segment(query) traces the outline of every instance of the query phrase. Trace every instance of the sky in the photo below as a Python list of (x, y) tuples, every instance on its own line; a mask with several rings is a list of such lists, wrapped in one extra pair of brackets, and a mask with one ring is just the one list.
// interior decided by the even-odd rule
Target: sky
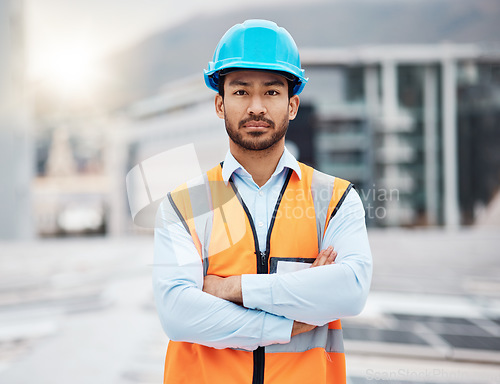
[[(149, 35), (182, 21), (194, 15), (228, 11), (238, 8), (253, 6), (263, 6), (270, 0), (246, 0), (242, 1), (226, 0), (190, 0), (178, 1), (156, 0), (24, 0), (27, 41), (27, 77), (32, 80), (43, 80), (49, 77), (62, 79), (67, 83), (73, 78), (83, 79), (91, 75), (93, 64), (103, 57), (137, 43)], [(304, 0), (273, 0), (273, 5), (281, 3), (286, 4), (302, 2)]]

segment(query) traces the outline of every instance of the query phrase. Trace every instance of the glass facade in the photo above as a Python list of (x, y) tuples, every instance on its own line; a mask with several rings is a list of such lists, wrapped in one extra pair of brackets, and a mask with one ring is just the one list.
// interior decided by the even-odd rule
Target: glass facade
[[(378, 62), (345, 64), (319, 65), (310, 64), (305, 68), (310, 81), (301, 96), (302, 102), (314, 108), (314, 124), (309, 128), (314, 150), (314, 164), (321, 171), (350, 180), (355, 184), (367, 208), (378, 209), (379, 215), (368, 216), (368, 224), (382, 226), (445, 225), (449, 218), (446, 206), (447, 199), (457, 192), (459, 207), (459, 223), (471, 225), (478, 211), (491, 199), (500, 186), (500, 106), (500, 65), (476, 60), (453, 60), (452, 65), (456, 70), (447, 84), (443, 75), (445, 68), (444, 62), (385, 61), (381, 57)], [(457, 187), (451, 193), (448, 178), (450, 170), (444, 159), (451, 151), (457, 154)], [(449, 141), (450, 127), (456, 124), (456, 149)], [(455, 122), (444, 111), (454, 102), (455, 108), (451, 116)], [(448, 84), (457, 89), (451, 92)]]

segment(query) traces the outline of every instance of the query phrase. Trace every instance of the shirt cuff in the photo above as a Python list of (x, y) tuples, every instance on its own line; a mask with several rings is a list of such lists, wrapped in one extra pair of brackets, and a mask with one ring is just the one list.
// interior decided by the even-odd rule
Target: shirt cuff
[(272, 285), (277, 275), (275, 274), (243, 274), (241, 278), (241, 282), (243, 306), (250, 309), (257, 309), (272, 313), (273, 302), (272, 293)]
[(263, 329), (262, 339), (267, 346), (270, 342), (273, 344), (285, 344), (290, 342), (293, 324), (294, 321), (281, 316), (277, 316), (272, 314), (266, 313), (264, 320)]

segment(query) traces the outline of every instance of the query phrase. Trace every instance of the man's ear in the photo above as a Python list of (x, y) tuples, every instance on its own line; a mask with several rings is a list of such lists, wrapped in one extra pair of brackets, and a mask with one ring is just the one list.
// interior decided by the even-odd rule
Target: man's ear
[(298, 112), (299, 104), (300, 104), (300, 100), (298, 95), (293, 95), (289, 100), (289, 120), (294, 120)]
[(224, 108), (223, 97), (219, 94), (218, 93), (215, 97), (215, 108), (217, 116), (221, 119), (224, 119)]

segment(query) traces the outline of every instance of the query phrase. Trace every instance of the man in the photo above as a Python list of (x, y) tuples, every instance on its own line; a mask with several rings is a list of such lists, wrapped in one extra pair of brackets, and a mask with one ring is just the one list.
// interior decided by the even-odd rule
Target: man
[(323, 174), (297, 161), (285, 148), (284, 143), (289, 120), (295, 119), (299, 106), (299, 94), (307, 81), (301, 68), (297, 47), (288, 32), (274, 23), (263, 20), (249, 20), (231, 28), (221, 39), (205, 74), (206, 84), (219, 93), (215, 96), (215, 113), (224, 120), (229, 139), (229, 150), (224, 161), (198, 180), (191, 181), (169, 194), (160, 206), (155, 234), (155, 263), (153, 283), (157, 307), (164, 330), (170, 339), (165, 364), (164, 383), (346, 383), (345, 364), (340, 318), (358, 314), (363, 308), (370, 287), (372, 264), (361, 201), (349, 182)]

